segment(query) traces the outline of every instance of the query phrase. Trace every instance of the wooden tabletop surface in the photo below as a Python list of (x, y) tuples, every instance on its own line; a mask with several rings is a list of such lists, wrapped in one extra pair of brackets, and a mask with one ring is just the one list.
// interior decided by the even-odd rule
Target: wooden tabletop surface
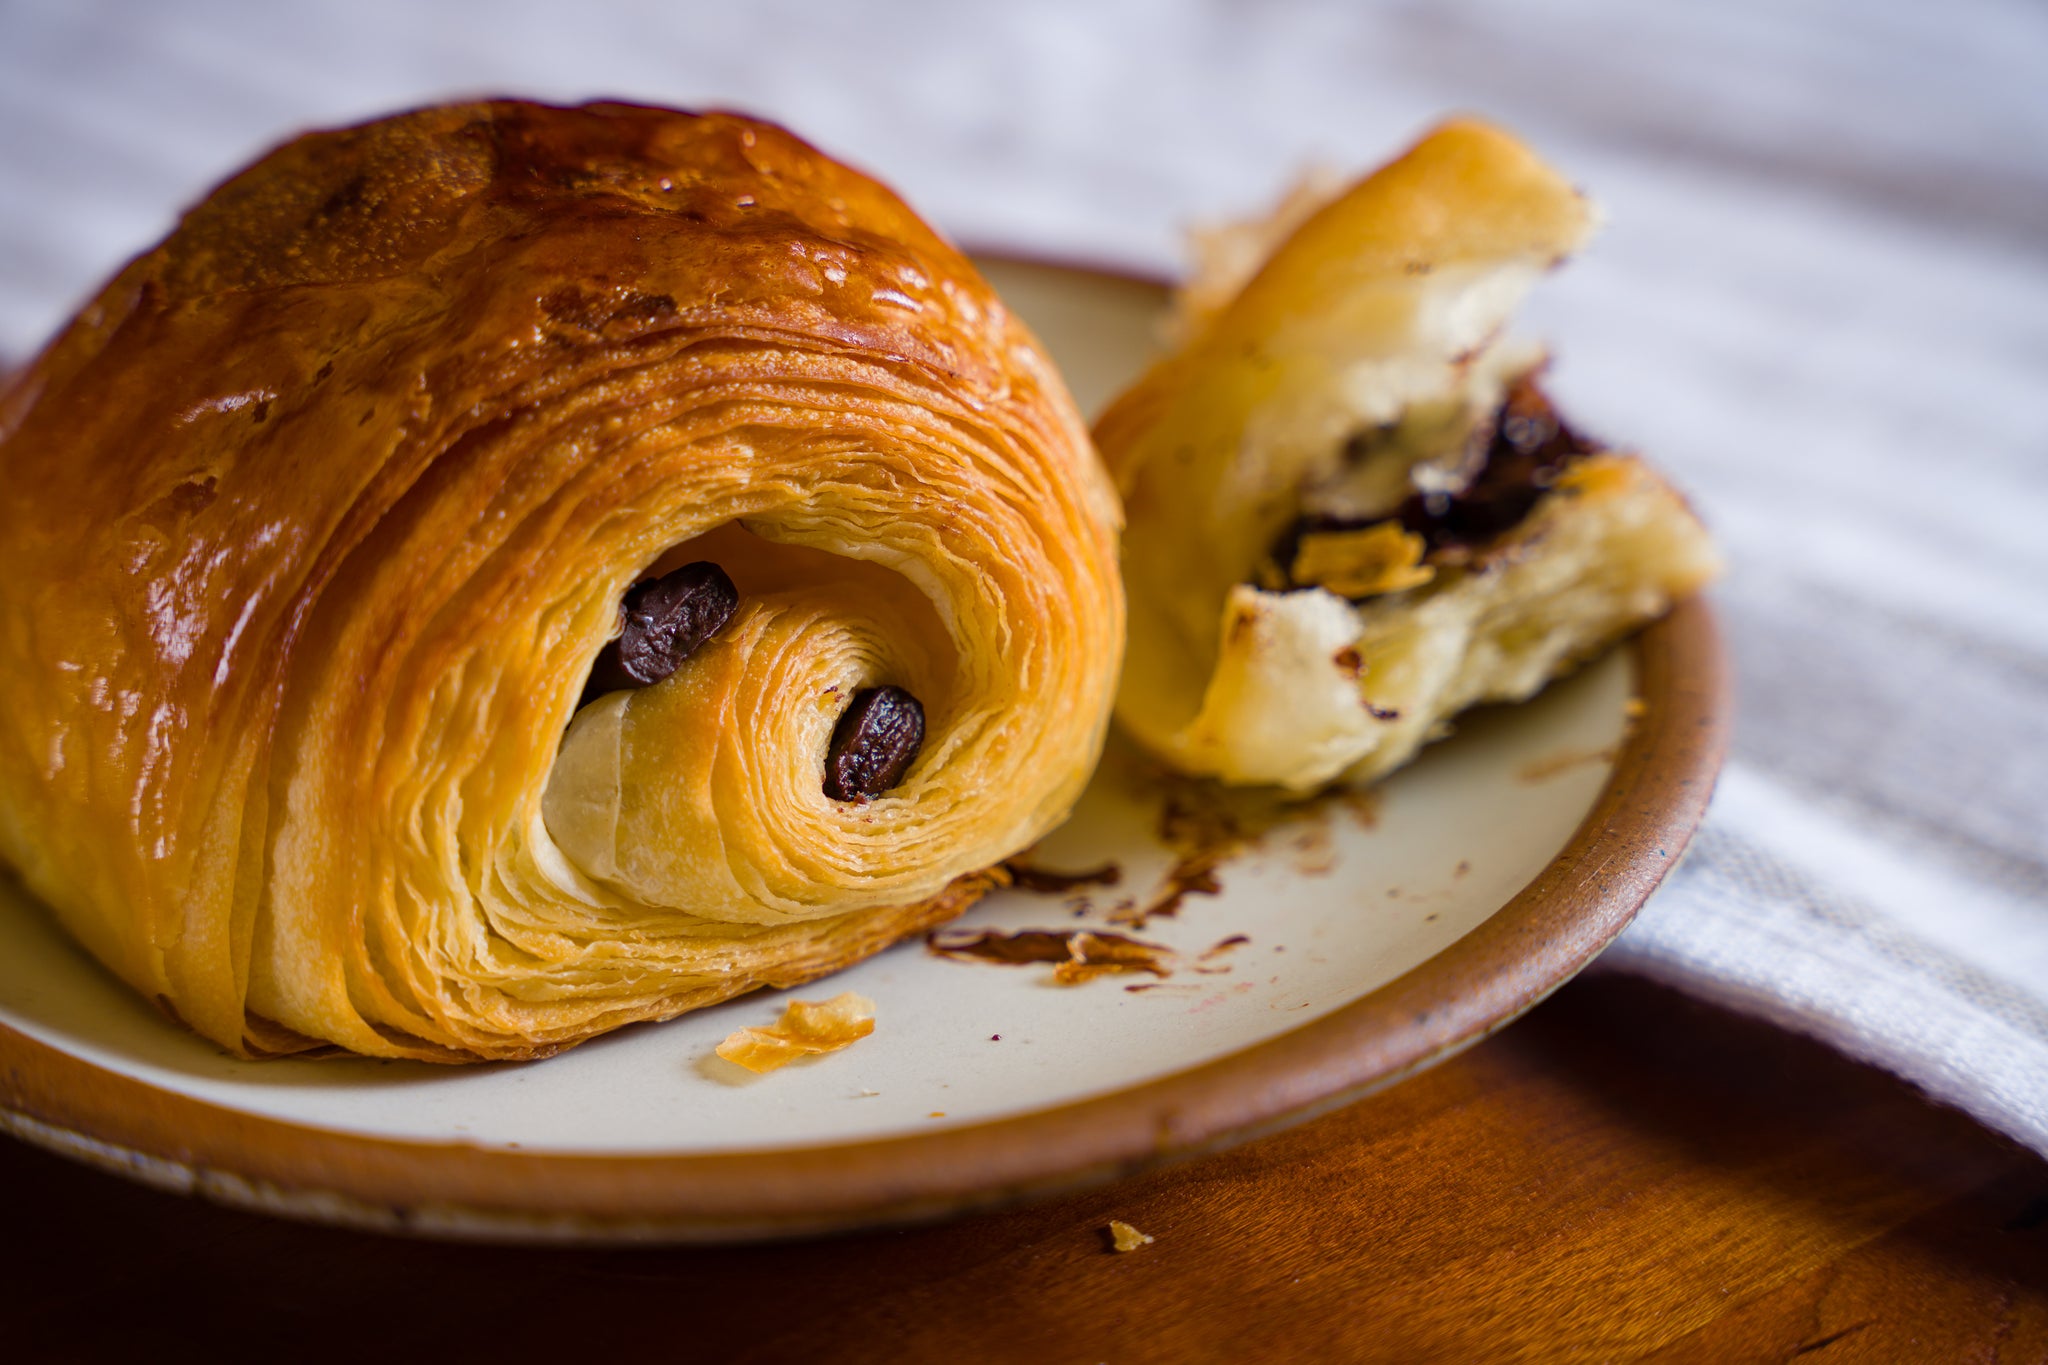
[[(1502, 1035), (1394, 1090), (1285, 1133), (1119, 1185), (943, 1226), (774, 1246), (627, 1250), (525, 1249), (416, 1242), (279, 1222), (154, 1192), (0, 1139), (0, 1188), (11, 1273), (0, 1277), (0, 1318), (9, 1360), (492, 1359), (803, 1361), (1601, 1360), (2048, 1361), (2048, 1165), (1896, 1082), (1816, 1045), (1635, 980), (1606, 974), (1574, 983)], [(1156, 1239), (1128, 1254), (1109, 1250), (1112, 1218)]]

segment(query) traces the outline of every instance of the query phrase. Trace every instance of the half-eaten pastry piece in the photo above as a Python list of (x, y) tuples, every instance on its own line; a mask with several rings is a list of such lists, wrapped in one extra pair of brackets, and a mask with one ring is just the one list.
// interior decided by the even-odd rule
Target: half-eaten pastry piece
[[(1475, 121), (1444, 124), (1406, 154), (1294, 222), (1243, 228), (1239, 243), (1277, 240), (1241, 287), (1203, 278), (1182, 294), (1181, 346), (1126, 391), (1099, 420), (1095, 436), (1127, 503), (1124, 561), (1131, 633), (1117, 716), (1147, 746), (1183, 770), (1232, 782), (1304, 789), (1378, 777), (1410, 759), (1458, 711), (1481, 702), (1522, 699), (1713, 577), (1719, 562), (1703, 528), (1678, 494), (1635, 456), (1604, 448), (1559, 417), (1540, 387), (1543, 351), (1505, 335), (1507, 320), (1530, 286), (1584, 243), (1595, 219), (1587, 200), (1509, 135)], [(1257, 259), (1257, 250), (1210, 253), (1218, 261)]]

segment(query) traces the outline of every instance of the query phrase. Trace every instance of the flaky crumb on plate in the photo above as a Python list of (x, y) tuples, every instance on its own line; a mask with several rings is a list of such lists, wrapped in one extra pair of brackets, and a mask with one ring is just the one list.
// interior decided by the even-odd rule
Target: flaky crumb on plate
[(1144, 1233), (1129, 1224), (1119, 1220), (1112, 1220), (1108, 1226), (1115, 1252), (1130, 1252), (1141, 1246), (1153, 1243), (1156, 1239), (1152, 1236)]
[(875, 1002), (850, 991), (823, 1002), (791, 1000), (777, 1024), (768, 1028), (750, 1027), (735, 1031), (716, 1047), (717, 1056), (756, 1073), (767, 1073), (803, 1056), (840, 1050), (874, 1031)]

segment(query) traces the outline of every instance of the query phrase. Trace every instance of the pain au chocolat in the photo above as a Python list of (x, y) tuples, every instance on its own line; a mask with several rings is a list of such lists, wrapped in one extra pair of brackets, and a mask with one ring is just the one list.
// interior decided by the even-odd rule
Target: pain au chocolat
[(320, 1047), (447, 1062), (539, 1056), (613, 1028), (820, 976), (961, 910), (1001, 874), (989, 870), (1065, 816), (1098, 755), (1122, 648), (1116, 501), (1054, 367), (969, 264), (886, 189), (775, 127), (736, 115), (492, 102), (436, 108), (294, 140), (222, 185), (106, 287), (0, 397), (0, 853), (86, 947), (161, 1008), (223, 1046), (253, 1055)]
[(1582, 245), (1594, 222), (1587, 200), (1510, 135), (1468, 119), (1443, 125), (1396, 161), (1346, 189), (1297, 196), (1276, 218), (1210, 239), (1210, 266), (1182, 293), (1181, 344), (1116, 401), (1097, 424), (1096, 439), (1126, 501), (1124, 565), (1132, 631), (1116, 714), (1139, 740), (1181, 769), (1231, 782), (1303, 789), (1376, 778), (1408, 760), (1459, 711), (1479, 702), (1519, 700), (1713, 577), (1719, 561), (1701, 525), (1679, 495), (1641, 460), (1583, 437), (1558, 417), (1538, 383), (1544, 353), (1507, 333), (1510, 316), (1532, 283)]

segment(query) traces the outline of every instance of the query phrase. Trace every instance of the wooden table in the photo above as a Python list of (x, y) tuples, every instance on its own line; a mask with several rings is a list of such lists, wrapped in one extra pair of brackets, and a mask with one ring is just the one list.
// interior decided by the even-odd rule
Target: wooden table
[[(524, 1249), (412, 1242), (276, 1222), (146, 1190), (0, 1140), (10, 1274), (0, 1278), (0, 1354), (11, 1360), (366, 1359), (461, 1361), (490, 1359), (822, 1361), (1587, 1360), (2015, 1361), (2048, 1359), (2048, 1165), (1892, 1080), (1818, 1046), (1631, 979), (1603, 975), (1575, 983), (1502, 1035), (1389, 1093), (1234, 1151), (1061, 1200), (932, 1228), (777, 1246), (632, 1250)], [(1126, 1255), (1108, 1249), (1108, 1221), (1124, 1219), (1157, 1240)]]

